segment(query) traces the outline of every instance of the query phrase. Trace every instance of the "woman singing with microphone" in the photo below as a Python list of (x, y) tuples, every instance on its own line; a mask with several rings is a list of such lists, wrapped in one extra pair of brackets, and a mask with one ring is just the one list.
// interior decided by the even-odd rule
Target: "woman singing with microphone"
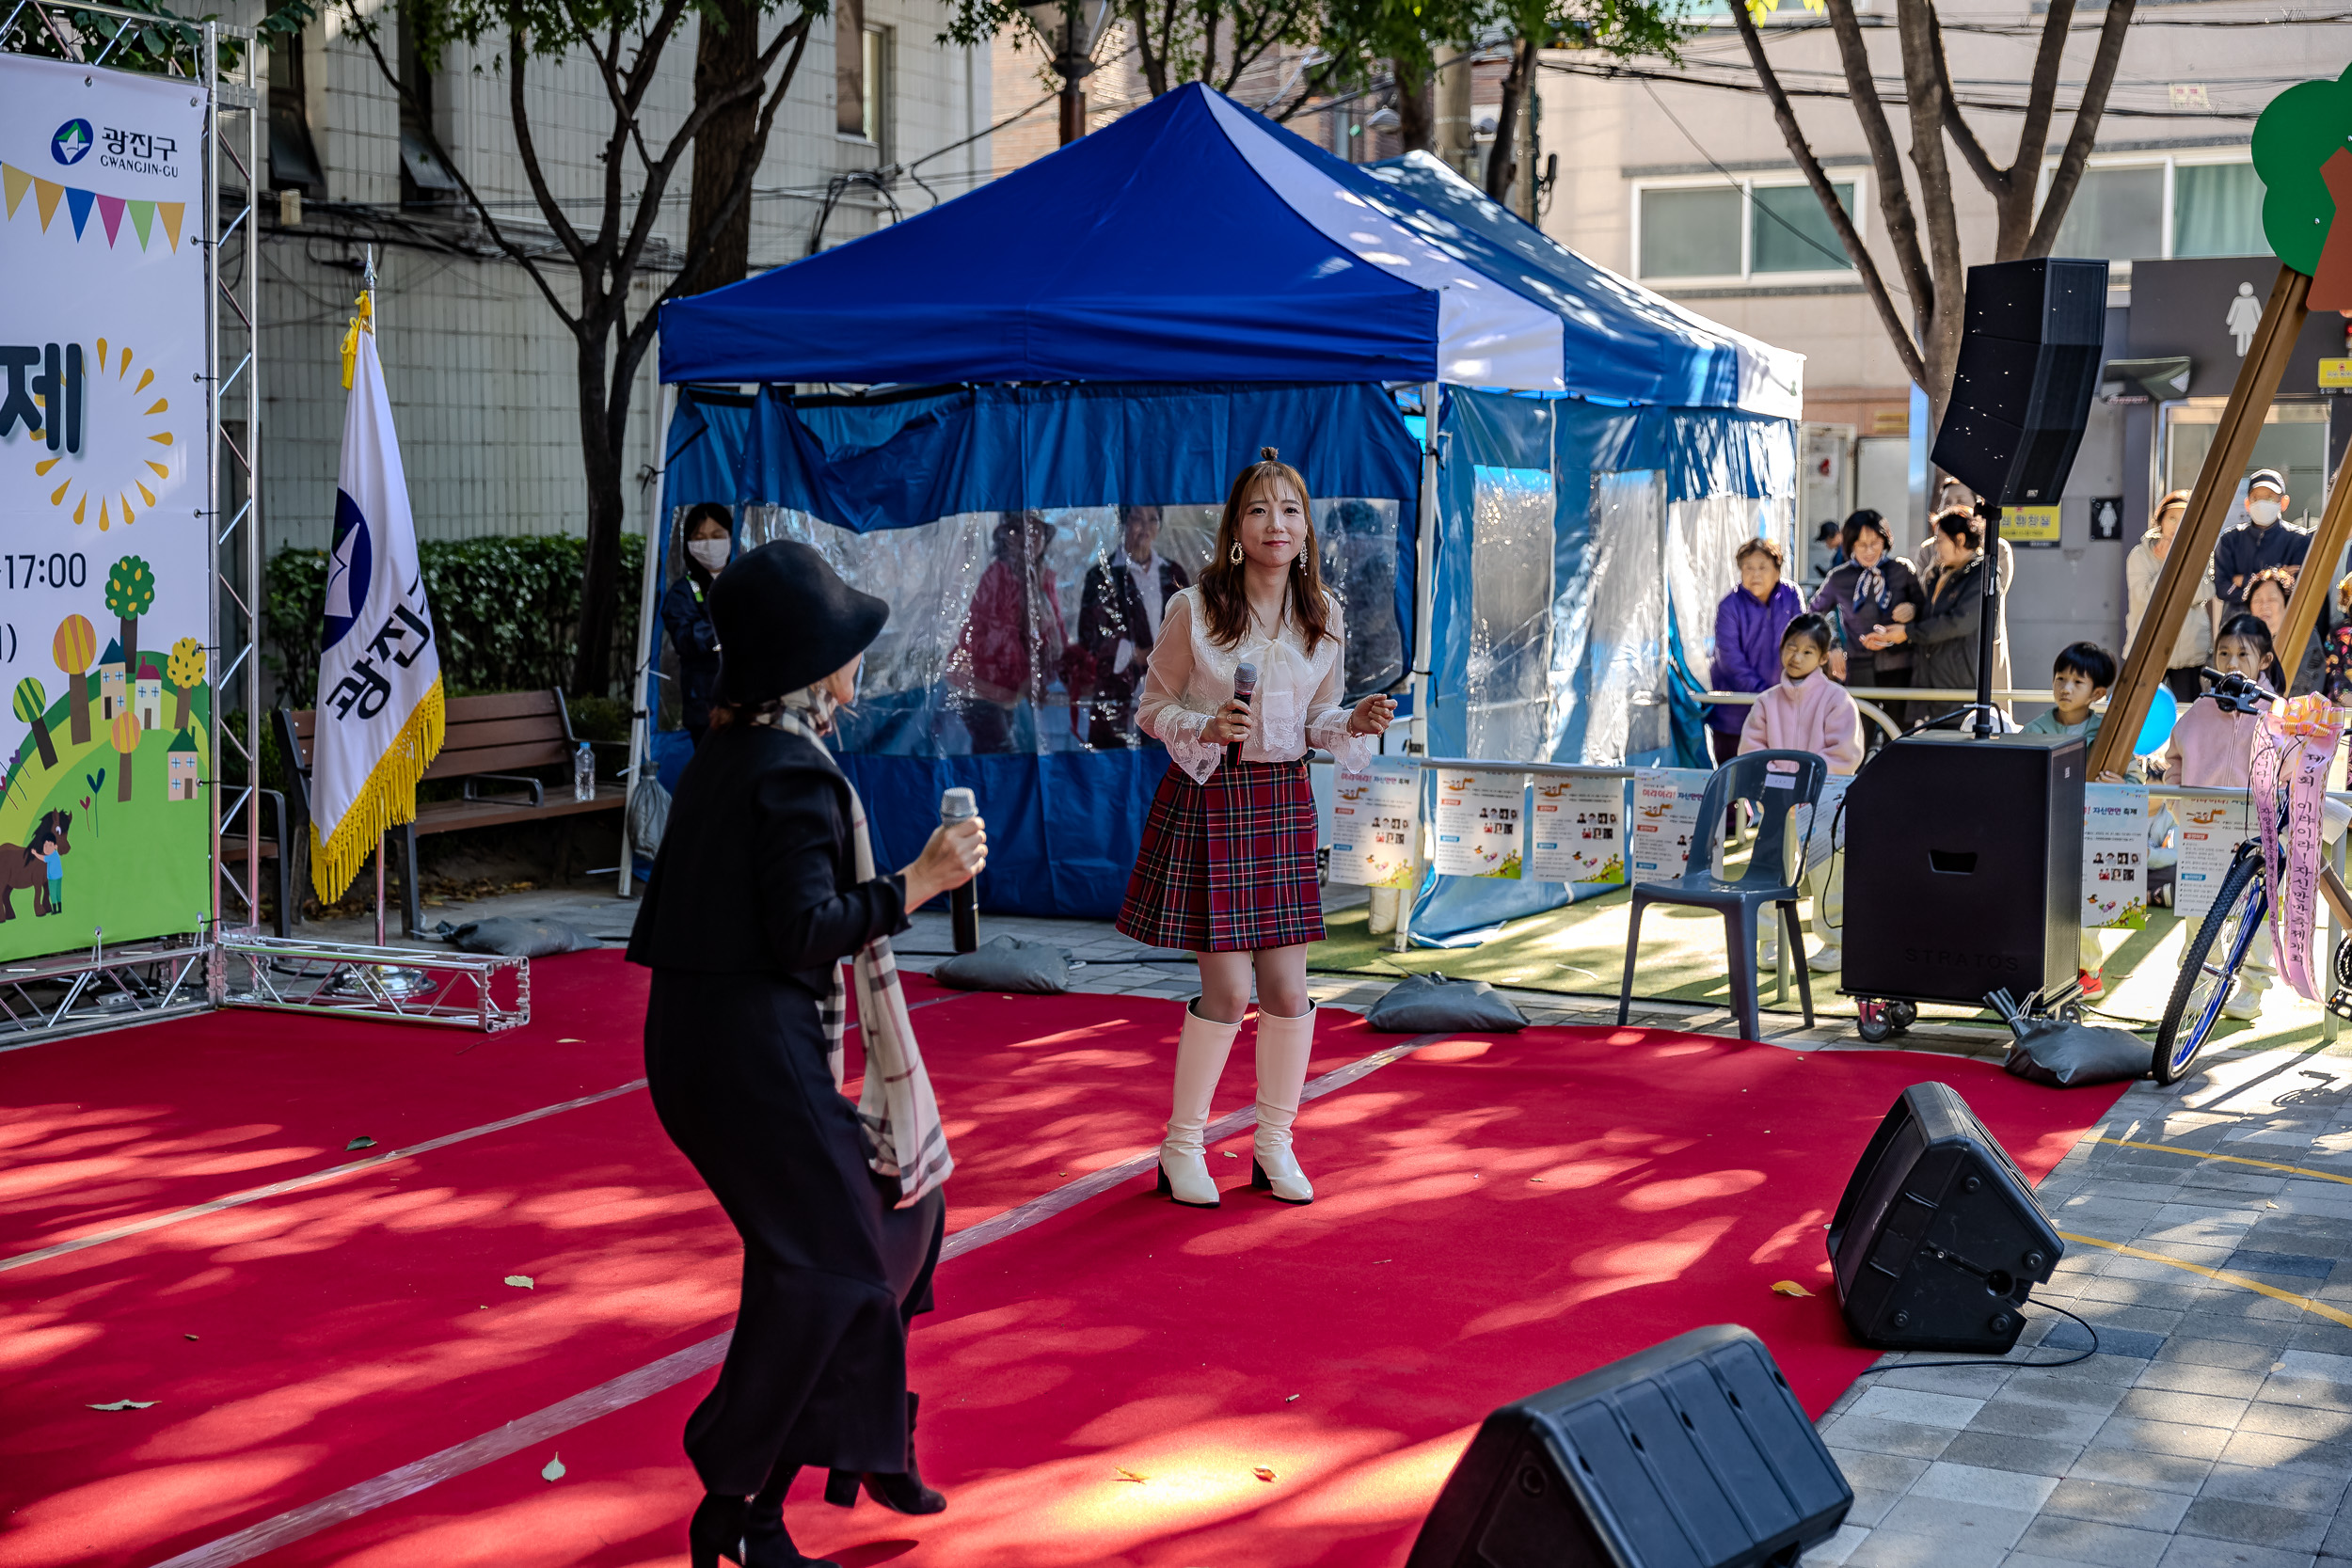
[[(1344, 631), (1338, 599), (1323, 587), (1304, 479), (1270, 448), (1238, 476), (1226, 501), (1210, 565), (1168, 602), (1138, 704), (1138, 727), (1166, 745), (1174, 763), (1156, 792), (1117, 928), (1136, 941), (1194, 951), (1202, 992), (1186, 1009), (1178, 1046), (1172, 1111), (1159, 1157), (1158, 1188), (1182, 1204), (1214, 1209), (1220, 1199), (1203, 1157), (1210, 1101), (1256, 984), (1259, 1004), (1253, 1186), (1286, 1203), (1307, 1204), (1314, 1195), (1293, 1152), (1291, 1132), (1310, 1060), (1314, 1017), (1306, 988), (1306, 944), (1324, 938), (1316, 868), (1316, 816), (1303, 756), (1321, 746), (1360, 770), (1393, 716), (1394, 703), (1379, 694), (1343, 707)], [(1236, 671), (1248, 664), (1258, 672), (1250, 701), (1235, 698)]]

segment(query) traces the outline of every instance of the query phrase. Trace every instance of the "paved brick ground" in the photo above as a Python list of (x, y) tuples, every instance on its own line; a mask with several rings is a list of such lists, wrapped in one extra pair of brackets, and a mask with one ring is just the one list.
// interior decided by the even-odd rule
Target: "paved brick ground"
[[(2352, 1518), (2343, 1512), (2352, 1470), (2352, 1328), (2301, 1304), (2307, 1299), (2352, 1318), (2352, 1049), (2321, 1047), (2304, 1027), (2222, 1055), (2173, 1091), (2136, 1085), (2045, 1180), (2039, 1192), (2063, 1231), (2173, 1259), (2173, 1263), (2075, 1243), (2038, 1301), (2070, 1307), (2098, 1327), (2100, 1353), (2060, 1368), (1916, 1366), (1938, 1356), (1889, 1357), (1844, 1396), (1820, 1424), (1858, 1496), (1847, 1527), (1804, 1560), (1809, 1568), (2305, 1568), (2352, 1560)], [(1196, 990), (1188, 963), (1126, 963), (1139, 949), (1103, 924), (991, 917), (983, 931), (1057, 942), (1073, 955), (1078, 990), (1184, 998)], [(494, 912), (564, 915), (598, 935), (625, 931), (634, 907), (605, 896), (548, 892), (497, 900)], [(1999, 1058), (2006, 1032), (1925, 1023), (1896, 1044), (1907, 1049)], [(1537, 1023), (1613, 1023), (1613, 1002), (1514, 991), (1520, 1008)], [(2015, 1361), (2055, 1361), (2089, 1346), (2081, 1329), (2051, 1314), (2035, 1314)], [(1635, 1022), (1706, 1033), (1735, 1032), (1724, 1009), (1638, 1002)], [(1321, 1004), (1362, 1009), (1386, 990), (1387, 982), (1348, 975), (1313, 975), (1310, 988)], [(928, 969), (949, 944), (944, 916), (922, 915), (899, 943), (907, 968)], [(1784, 1029), (1768, 1014), (1773, 1042), (1814, 1049), (1864, 1048), (1847, 1028)], [(2291, 1301), (2175, 1265), (2184, 1262), (2268, 1287)], [(494, 911), (484, 905), (444, 911), (454, 923)]]

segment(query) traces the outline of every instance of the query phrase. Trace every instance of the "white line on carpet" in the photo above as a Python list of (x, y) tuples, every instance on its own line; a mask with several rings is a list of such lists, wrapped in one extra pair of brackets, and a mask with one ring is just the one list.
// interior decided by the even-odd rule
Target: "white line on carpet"
[[(660, 1393), (720, 1365), (732, 1331), (717, 1335), (496, 1429), (165, 1560), (155, 1568), (230, 1568), (493, 1462)], [(941, 1248), (944, 1262), (1034, 1226), (1151, 1169), (1157, 1151), (1150, 1148), (949, 1236)], [(1320, 1099), (1448, 1035), (1428, 1034), (1408, 1038), (1322, 1075), (1304, 1086), (1302, 1100)], [(1216, 1119), (1205, 1132), (1208, 1141), (1222, 1140), (1251, 1125), (1255, 1109), (1243, 1109)]]
[[(478, 1137), (586, 1106), (647, 1086), (647, 1080), (641, 1077), (603, 1091), (560, 1102), (420, 1143), (241, 1192), (1, 1259), (0, 1272), (8, 1271), (373, 1168), (391, 1162), (412, 1158)], [(910, 1005), (909, 1011), (958, 999), (953, 995), (930, 998)]]

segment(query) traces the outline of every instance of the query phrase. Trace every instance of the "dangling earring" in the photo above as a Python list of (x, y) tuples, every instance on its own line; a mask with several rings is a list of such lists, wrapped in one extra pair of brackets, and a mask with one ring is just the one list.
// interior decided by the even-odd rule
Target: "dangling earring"
[(1229, 559), (1232, 564), (1237, 565), (1241, 564), (1245, 559), (1245, 552), (1243, 546), (1236, 541), (1232, 546), (1229, 553)]
[(1294, 571), (1303, 571), (1304, 557), (1303, 553), (1294, 558)]

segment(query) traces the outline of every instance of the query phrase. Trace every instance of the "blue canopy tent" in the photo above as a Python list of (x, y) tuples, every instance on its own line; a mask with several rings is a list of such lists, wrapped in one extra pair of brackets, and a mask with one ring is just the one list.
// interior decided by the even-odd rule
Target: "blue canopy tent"
[[(1788, 448), (1797, 362), (1677, 310), (1412, 167), (1355, 168), (1197, 85), (1167, 95), (1057, 153), (940, 208), (776, 272), (663, 308), (661, 375), (683, 389), (670, 450), (691, 421), (707, 448), (717, 411), (696, 384), (753, 384), (732, 475), (697, 463), (664, 474), (667, 531), (696, 500), (728, 505), (742, 541), (804, 537), (897, 608), (841, 750), (886, 840), (878, 854), (908, 858), (945, 783), (977, 784), (999, 846), (981, 895), (995, 910), (1103, 915), (1115, 911), (1163, 756), (1101, 728), (1110, 644), (1089, 649), (1089, 599), (1146, 507), (1159, 527), (1157, 557), (1196, 568), (1229, 476), (1270, 444), (1302, 467), (1313, 494), (1326, 573), (1348, 608), (1353, 690), (1412, 686), (1433, 751), (1472, 738), (1480, 676), (1447, 649), (1477, 641), (1478, 471), (1535, 467), (1490, 460), (1524, 409), (1550, 421), (1541, 466), (1557, 537), (1549, 579), (1591, 568), (1590, 485), (1555, 482), (1601, 461), (1581, 445), (1605, 427), (1613, 454), (1692, 469), (1695, 493), (1724, 495), (1725, 452), (1753, 457), (1746, 426), (1775, 427)], [(649, 555), (648, 607), (681, 568), (675, 537)], [(1545, 726), (1543, 756), (1585, 743), (1586, 723)], [(795, 395), (808, 385), (866, 388), (862, 395)]]

